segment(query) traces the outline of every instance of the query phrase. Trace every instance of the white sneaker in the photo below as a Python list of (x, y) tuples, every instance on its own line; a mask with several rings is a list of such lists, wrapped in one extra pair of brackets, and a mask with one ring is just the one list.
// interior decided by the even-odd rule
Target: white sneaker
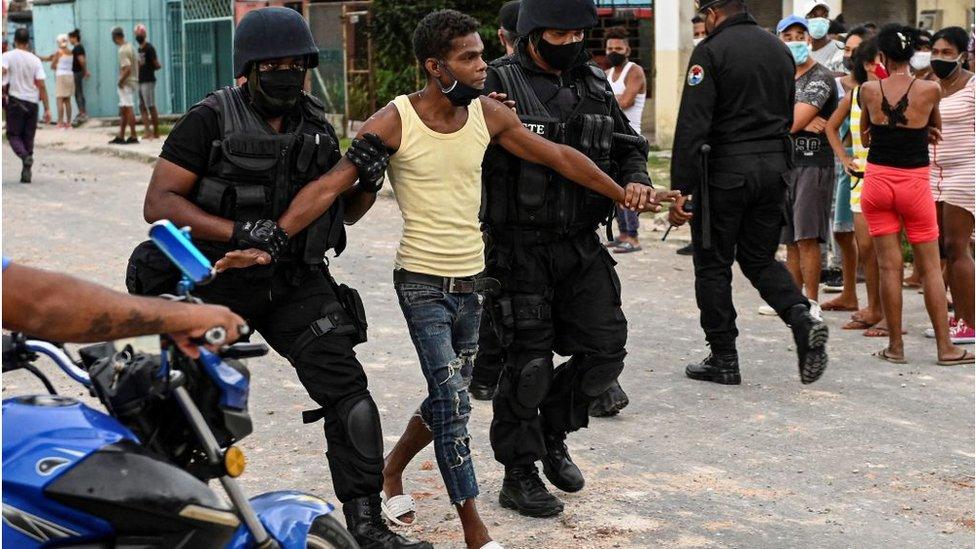
[(817, 302), (809, 299), (810, 307), (809, 313), (812, 317), (819, 321), (823, 321), (821, 305)]
[(762, 305), (757, 310), (758, 314), (764, 316), (777, 316), (776, 312), (773, 308), (768, 305)]
[(933, 339), (937, 336), (935, 336), (934, 328), (929, 327), (925, 330), (924, 334), (926, 338)]

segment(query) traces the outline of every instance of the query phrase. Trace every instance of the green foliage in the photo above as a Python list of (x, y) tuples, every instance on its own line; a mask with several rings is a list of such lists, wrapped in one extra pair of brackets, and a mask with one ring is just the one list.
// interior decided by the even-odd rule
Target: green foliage
[(373, 5), (372, 36), (376, 49), (374, 62), (377, 96), (377, 105), (384, 105), (398, 95), (415, 91), (418, 81), (423, 82), (412, 48), (412, 35), (417, 23), (427, 14), (440, 9), (454, 9), (471, 15), (481, 22), (480, 34), (485, 45), (484, 57), (486, 61), (499, 57), (504, 53), (497, 39), (497, 17), (499, 9), (505, 0), (374, 0)]

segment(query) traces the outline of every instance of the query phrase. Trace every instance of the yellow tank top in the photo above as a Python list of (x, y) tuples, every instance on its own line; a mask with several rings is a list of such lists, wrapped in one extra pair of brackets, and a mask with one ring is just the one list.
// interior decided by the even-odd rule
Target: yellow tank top
[(490, 139), (480, 100), (473, 101), (468, 108), (468, 119), (462, 128), (450, 134), (437, 133), (426, 126), (417, 114), (406, 95), (400, 95), (392, 101), (401, 119), (401, 140), (399, 150), (391, 157), (388, 171), (392, 188), (404, 220), (403, 231), (396, 254), (395, 266), (409, 271), (447, 277), (461, 277), (474, 275), (484, 271), (484, 245), (478, 217), (482, 199), (481, 164)]
[(868, 154), (868, 149), (863, 146), (860, 130), (861, 124), (861, 108), (858, 100), (859, 96), (860, 87), (856, 87), (852, 92), (850, 118), (850, 128), (852, 144), (853, 156), (862, 170), (865, 168)]

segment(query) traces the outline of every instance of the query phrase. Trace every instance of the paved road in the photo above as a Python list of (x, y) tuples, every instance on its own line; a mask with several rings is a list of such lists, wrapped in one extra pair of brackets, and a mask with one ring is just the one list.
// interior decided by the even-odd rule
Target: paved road
[[(831, 366), (820, 382), (804, 388), (798, 381), (789, 333), (777, 320), (755, 315), (759, 297), (737, 271), (735, 301), (740, 307), (745, 384), (731, 389), (685, 380), (681, 365), (706, 353), (697, 323), (690, 260), (672, 253), (677, 244), (647, 238), (644, 252), (620, 258), (625, 307), (631, 325), (628, 364), (622, 383), (631, 395), (631, 406), (618, 418), (591, 421), (591, 428), (570, 438), (570, 449), (588, 477), (585, 491), (565, 496), (566, 512), (558, 519), (530, 521), (496, 505), (502, 470), (492, 459), (487, 437), (491, 408), (475, 402), (471, 425), (475, 461), (482, 489), (481, 507), (495, 536), (509, 547), (973, 547), (974, 369), (935, 367), (933, 344), (919, 335), (927, 327), (919, 294), (906, 293), (908, 354), (914, 363), (901, 367), (878, 362), (867, 355), (882, 342), (834, 329)], [(126, 257), (145, 232), (140, 206), (150, 169), (145, 163), (47, 150), (38, 151), (34, 185), (19, 185), (17, 160), (3, 148), (3, 254), (30, 265), (65, 270), (121, 289)], [(362, 290), (370, 320), (370, 341), (359, 349), (381, 412), (389, 448), (424, 393), (421, 375), (393, 294), (390, 271), (400, 224), (395, 203), (386, 198), (350, 234), (350, 249), (333, 264), (336, 277)], [(250, 463), (243, 482), (249, 492), (297, 487), (333, 500), (319, 426), (302, 426), (299, 412), (312, 405), (285, 360), (275, 357), (252, 361), (254, 434), (243, 443)], [(410, 469), (407, 487), (419, 501), (420, 532), (441, 547), (462, 547), (458, 526), (428, 449)], [(21, 373), (4, 377), (4, 397), (39, 388)], [(844, 317), (835, 313), (829, 324), (838, 328)]]

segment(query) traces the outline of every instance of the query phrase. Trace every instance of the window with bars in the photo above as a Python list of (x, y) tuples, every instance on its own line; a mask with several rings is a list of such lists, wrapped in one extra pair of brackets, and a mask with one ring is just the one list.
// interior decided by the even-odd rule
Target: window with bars
[(232, 18), (234, 13), (233, 4), (233, 0), (184, 0), (183, 5), (183, 17), (185, 21), (202, 20), (206, 20), (220, 18)]

